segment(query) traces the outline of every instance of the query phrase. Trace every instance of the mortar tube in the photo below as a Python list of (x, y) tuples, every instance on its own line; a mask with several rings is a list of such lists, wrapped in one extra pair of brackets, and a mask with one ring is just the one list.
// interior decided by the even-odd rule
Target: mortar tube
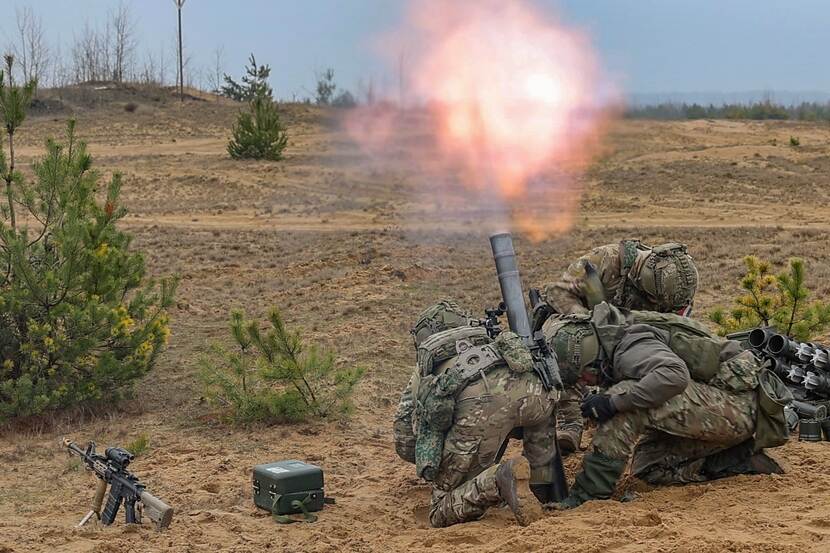
[(524, 300), (524, 295), (518, 269), (511, 233), (506, 232), (492, 234), (489, 238), (495, 263), (502, 296), (507, 312), (509, 328), (529, 343), (531, 335), (529, 319)]

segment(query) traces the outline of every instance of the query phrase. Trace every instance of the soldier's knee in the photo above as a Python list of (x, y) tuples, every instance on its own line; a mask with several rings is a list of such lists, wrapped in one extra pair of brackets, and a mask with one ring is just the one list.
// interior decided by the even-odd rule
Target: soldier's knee
[(611, 419), (599, 425), (592, 441), (595, 450), (611, 458), (617, 459), (628, 458), (632, 453), (639, 439), (645, 431), (647, 416), (644, 410), (635, 410), (627, 412), (618, 413)]

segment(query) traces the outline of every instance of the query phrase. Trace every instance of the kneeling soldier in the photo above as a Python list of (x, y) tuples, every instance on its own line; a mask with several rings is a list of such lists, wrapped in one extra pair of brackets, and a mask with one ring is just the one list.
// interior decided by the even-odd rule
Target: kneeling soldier
[[(565, 315), (588, 312), (593, 305), (604, 299), (614, 306), (630, 309), (685, 314), (690, 313), (698, 282), (698, 273), (693, 259), (688, 253), (685, 244), (669, 243), (652, 248), (637, 240), (624, 240), (619, 243), (597, 247), (571, 264), (559, 280), (545, 287), (545, 301), (554, 312)], [(561, 451), (566, 454), (579, 448), (583, 430), (583, 422), (579, 406), (580, 391), (567, 389), (560, 400), (558, 438)], [(598, 281), (591, 284), (586, 267), (590, 265), (596, 273)], [(590, 297), (597, 294), (601, 296), (598, 300)], [(601, 289), (592, 291), (592, 285)]]
[(542, 329), (550, 346), (556, 353), (563, 381), (569, 386), (579, 382), (603, 388), (603, 393), (588, 396), (582, 403), (582, 414), (599, 422), (592, 442), (593, 450), (584, 456), (582, 469), (561, 508), (571, 508), (591, 499), (609, 499), (630, 459), (634, 475), (654, 485), (701, 481), (732, 475), (780, 472), (780, 467), (761, 450), (785, 443), (788, 433), (782, 406), (793, 398), (787, 388), (748, 351), (742, 351), (738, 343), (719, 338), (698, 323), (677, 315), (648, 312), (623, 312), (603, 302), (591, 314), (549, 318)]
[[(545, 390), (532, 368), (531, 354), (519, 337), (511, 333), (503, 333), (494, 341), (488, 337), (486, 330), (454, 304), (443, 302), (424, 313), (413, 331), (416, 341), (418, 366), (402, 395), (394, 426), (396, 449), (403, 459), (415, 463), (418, 476), (430, 481), (433, 487), (430, 509), (430, 524), (435, 527), (444, 527), (480, 518), (488, 508), (506, 502), (521, 525), (526, 525), (542, 515), (541, 501), (547, 502), (552, 473), (551, 465), (556, 453), (554, 410), (557, 392)], [(524, 456), (500, 463), (508, 438), (521, 432)]]

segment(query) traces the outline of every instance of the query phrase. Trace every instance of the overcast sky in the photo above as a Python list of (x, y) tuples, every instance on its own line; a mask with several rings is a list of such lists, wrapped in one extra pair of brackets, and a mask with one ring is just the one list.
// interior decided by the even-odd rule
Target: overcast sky
[[(830, 0), (531, 0), (544, 9), (558, 9), (564, 20), (589, 32), (604, 64), (627, 93), (769, 90), (830, 91)], [(250, 52), (272, 67), (272, 84), (281, 98), (309, 96), (315, 81), (315, 71), (333, 67), (339, 84), (354, 90), (361, 79), (392, 83), (394, 77), (376, 58), (371, 47), (371, 38), (395, 25), (406, 3), (402, 0), (187, 0), (183, 9), (184, 37), (194, 74), (201, 70), (204, 83), (216, 47), (224, 47), (224, 69), (238, 76)], [(0, 45), (13, 40), (14, 21), (6, 7), (30, 6), (42, 17), (52, 43), (62, 42), (66, 54), (74, 34), (79, 34), (87, 20), (93, 26), (102, 22), (119, 0), (0, 0)], [(129, 3), (136, 22), (140, 54), (164, 52), (172, 71), (175, 29), (174, 0), (134, 0)]]

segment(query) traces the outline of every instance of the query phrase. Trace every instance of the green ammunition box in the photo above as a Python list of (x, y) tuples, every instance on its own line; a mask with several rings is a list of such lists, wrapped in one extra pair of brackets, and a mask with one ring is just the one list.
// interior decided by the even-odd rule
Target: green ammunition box
[(253, 498), (256, 506), (267, 510), (277, 515), (300, 513), (304, 510), (309, 512), (320, 511), (324, 505), (324, 486), (323, 471), (318, 467), (298, 460), (286, 460), (255, 466), (253, 472)]

